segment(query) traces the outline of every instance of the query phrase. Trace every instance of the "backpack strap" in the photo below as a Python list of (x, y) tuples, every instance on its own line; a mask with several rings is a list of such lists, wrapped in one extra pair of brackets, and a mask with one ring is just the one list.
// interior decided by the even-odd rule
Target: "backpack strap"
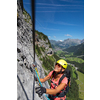
[(68, 79), (68, 84), (70, 80), (70, 75), (71, 75), (70, 71), (67, 69), (66, 68), (65, 72)]
[(66, 74), (63, 74), (59, 81), (58, 85), (60, 85), (61, 81), (66, 77)]
[[(64, 89), (60, 90), (63, 91), (61, 93), (57, 93), (56, 96), (60, 97), (64, 97), (65, 95), (65, 90)], [(58, 85), (60, 85), (61, 81), (67, 76), (64, 74), (63, 74), (59, 81)]]
[[(60, 97), (64, 97), (68, 91), (69, 89), (69, 84), (64, 91), (64, 89), (60, 90), (63, 91), (61, 93), (57, 93), (56, 96)], [(58, 84), (59, 86), (61, 82), (66, 76), (65, 72), (60, 79)]]

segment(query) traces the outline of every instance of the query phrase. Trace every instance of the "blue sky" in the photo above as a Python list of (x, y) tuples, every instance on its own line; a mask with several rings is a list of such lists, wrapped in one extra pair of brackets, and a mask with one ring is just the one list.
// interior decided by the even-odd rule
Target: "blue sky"
[[(48, 36), (49, 39), (58, 40), (62, 40), (70, 38), (73, 39), (82, 39), (80, 40), (84, 39), (84, 0), (35, 0), (35, 29), (38, 30), (38, 31), (43, 33)], [(24, 4), (24, 7), (27, 12), (31, 15), (31, 0), (23, 0)]]

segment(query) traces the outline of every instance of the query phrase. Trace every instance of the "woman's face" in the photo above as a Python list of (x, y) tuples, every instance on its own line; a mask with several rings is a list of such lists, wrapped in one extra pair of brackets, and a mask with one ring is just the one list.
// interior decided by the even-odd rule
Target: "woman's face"
[(55, 66), (54, 71), (56, 72), (60, 72), (62, 67), (60, 64), (56, 63)]

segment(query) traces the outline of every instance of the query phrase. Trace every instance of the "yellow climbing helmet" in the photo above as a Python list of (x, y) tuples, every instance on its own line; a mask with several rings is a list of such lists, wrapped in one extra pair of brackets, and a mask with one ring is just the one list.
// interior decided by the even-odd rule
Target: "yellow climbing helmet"
[(61, 59), (56, 62), (56, 63), (60, 64), (65, 70), (67, 67), (67, 62), (65, 60)]

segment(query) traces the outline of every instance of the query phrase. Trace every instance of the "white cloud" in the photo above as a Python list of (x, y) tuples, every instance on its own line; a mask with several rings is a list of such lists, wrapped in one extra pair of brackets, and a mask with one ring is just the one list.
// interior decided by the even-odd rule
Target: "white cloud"
[(72, 0), (59, 0), (61, 1), (72, 2)]
[(36, 5), (44, 5), (48, 6), (46, 5), (53, 6), (83, 6), (81, 5), (68, 5), (67, 3), (67, 5), (55, 4), (42, 3), (36, 3)]
[(48, 30), (54, 30), (59, 31), (59, 29), (48, 28), (42, 27), (41, 28)]
[(66, 34), (68, 35), (64, 35), (66, 36), (73, 37), (69, 34)]
[(51, 37), (49, 36), (48, 36), (49, 38)]
[(58, 40), (62, 42), (64, 40)]
[(47, 13), (52, 12), (81, 12), (79, 11), (67, 11), (61, 10), (63, 11), (35, 11), (38, 12), (49, 12)]
[(56, 36), (53, 37), (56, 38)]
[(47, 22), (55, 24), (65, 25), (78, 26), (77, 24), (67, 23), (67, 22), (55, 21), (57, 22), (53, 21), (44, 21)]

